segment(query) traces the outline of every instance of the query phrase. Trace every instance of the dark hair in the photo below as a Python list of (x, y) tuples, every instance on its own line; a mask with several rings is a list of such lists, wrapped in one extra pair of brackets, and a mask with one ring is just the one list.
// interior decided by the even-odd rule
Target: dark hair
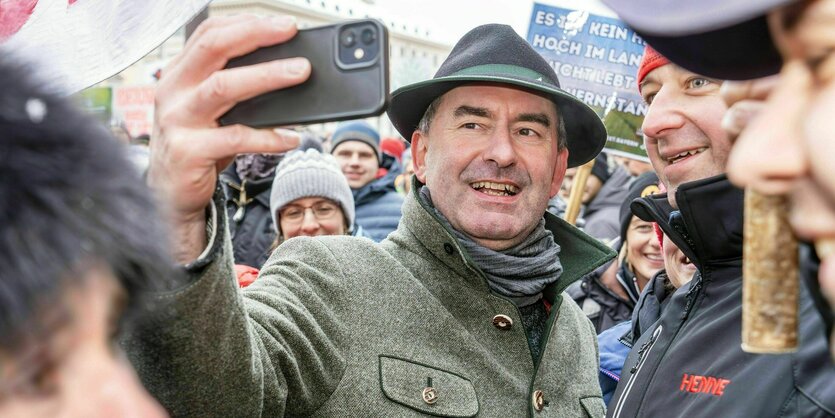
[(61, 309), (64, 291), (78, 286), (94, 266), (104, 266), (112, 272), (128, 295), (128, 313), (136, 312), (139, 290), (160, 289), (152, 280), (172, 280), (173, 265), (169, 259), (164, 236), (150, 192), (125, 155), (126, 147), (115, 140), (106, 127), (74, 108), (70, 101), (47, 92), (29, 74), (33, 72), (25, 66), (0, 56), (0, 267), (0, 350), (8, 352), (19, 350), (34, 338), (45, 336), (53, 330), (41, 320), (51, 309)]

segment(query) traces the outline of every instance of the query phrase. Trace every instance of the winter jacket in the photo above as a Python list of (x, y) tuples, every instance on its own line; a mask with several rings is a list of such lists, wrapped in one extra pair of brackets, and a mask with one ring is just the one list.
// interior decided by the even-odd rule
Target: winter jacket
[[(581, 279), (579, 282), (569, 287), (567, 291), (572, 298), (581, 308), (594, 325), (598, 334), (620, 323), (630, 320), (635, 304), (635, 300), (623, 298), (614, 292), (601, 282), (600, 277), (611, 265), (607, 264)], [(633, 276), (624, 263), (619, 268), (617, 273), (619, 283), (625, 278), (630, 281)]]
[[(244, 185), (245, 195), (241, 192), (241, 181), (237, 174), (234, 163), (220, 174), (220, 183), (225, 195), (225, 206), (227, 213), (235, 263), (249, 266), (259, 269), (270, 256), (272, 245), (276, 237), (271, 214), (269, 199), (274, 176), (252, 182), (248, 182)], [(241, 198), (245, 198), (245, 204), (241, 207)]]
[(660, 318), (661, 313), (669, 301), (674, 291), (673, 285), (668, 285), (669, 280), (665, 270), (660, 270), (648, 283), (643, 290), (631, 316), (631, 330), (627, 337), (627, 341), (631, 343), (635, 341)]
[(448, 228), (418, 199), (416, 186), (404, 204), (404, 216), (396, 232), (382, 243), (347, 236), (299, 237), (285, 241), (266, 263), (257, 281), (239, 292), (232, 269), (230, 243), (222, 211), (210, 210), (207, 255), (188, 266), (181, 288), (155, 297), (162, 306), (141, 319), (124, 344), (146, 388), (175, 416), (225, 417), (292, 416), (337, 417), (409, 417), (421, 415), (456, 417), (601, 417), (605, 413), (597, 377), (598, 357), (594, 328), (576, 305), (562, 298), (565, 287), (615, 256), (611, 250), (558, 218), (546, 214), (546, 225), (561, 247), (562, 277), (543, 291), (545, 300), (552, 302), (538, 362), (533, 360), (517, 305), (489, 291), (484, 273), (473, 262)]
[(393, 171), (385, 176), (375, 180), (360, 188), (352, 190), (355, 202), (356, 218), (356, 223), (363, 227), (365, 233), (371, 237), (374, 241), (379, 242), (385, 239), (387, 235), (396, 229), (401, 217), (401, 207), (403, 203), (403, 196), (397, 193), (394, 182), (397, 173)]
[(821, 292), (818, 274), (821, 261), (818, 256), (813, 246), (807, 243), (803, 243), (800, 247), (800, 278), (805, 282), (809, 289), (816, 308), (821, 316), (824, 323), (824, 335), (831, 344), (830, 336), (832, 335), (833, 327), (833, 322), (835, 322), (835, 312)]
[(657, 417), (676, 416), (692, 418), (705, 417), (822, 417), (835, 415), (835, 370), (823, 334), (823, 323), (815, 311), (806, 286), (801, 286), (799, 349), (796, 353), (776, 355), (749, 354), (741, 350), (741, 324), (743, 192), (731, 186), (724, 175), (681, 185), (675, 193), (680, 212), (671, 209), (664, 195), (655, 195), (638, 200), (632, 204), (632, 211), (642, 219), (655, 222), (697, 266), (699, 272), (690, 282), (676, 291), (662, 311), (660, 319), (636, 341), (626, 361), (616, 393), (609, 404), (608, 417)]
[(632, 178), (619, 164), (613, 172), (611, 176), (602, 186), (596, 195), (587, 205), (582, 215), (585, 221), (584, 231), (590, 235), (605, 242), (609, 242), (620, 235), (620, 208), (628, 193), (628, 186)]
[(624, 336), (628, 334), (632, 325), (630, 321), (626, 321), (616, 325), (603, 332), (598, 335), (598, 343), (600, 355), (599, 380), (603, 396), (604, 402), (608, 403), (613, 395), (620, 378), (623, 365), (632, 346), (629, 341), (624, 339)]

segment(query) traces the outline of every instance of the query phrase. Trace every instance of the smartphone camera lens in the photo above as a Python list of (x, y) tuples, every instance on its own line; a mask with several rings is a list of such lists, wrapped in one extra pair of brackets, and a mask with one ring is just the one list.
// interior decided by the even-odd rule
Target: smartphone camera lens
[(376, 35), (375, 31), (370, 28), (367, 28), (362, 31), (361, 36), (362, 42), (367, 45), (373, 43), (376, 39)]
[(349, 48), (355, 45), (356, 41), (356, 36), (355, 32), (351, 30), (348, 30), (343, 32), (340, 38), (341, 38), (341, 43), (344, 47)]

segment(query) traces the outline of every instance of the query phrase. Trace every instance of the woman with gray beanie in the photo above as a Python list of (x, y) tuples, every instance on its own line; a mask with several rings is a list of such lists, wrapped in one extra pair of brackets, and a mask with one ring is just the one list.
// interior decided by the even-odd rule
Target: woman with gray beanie
[(270, 206), (277, 234), (274, 248), (283, 241), (296, 236), (341, 235), (362, 235), (360, 228), (354, 224), (355, 216), (353, 196), (346, 180), (333, 156), (321, 153), (313, 148), (305, 151), (294, 151), (286, 155), (277, 168), (271, 191)]

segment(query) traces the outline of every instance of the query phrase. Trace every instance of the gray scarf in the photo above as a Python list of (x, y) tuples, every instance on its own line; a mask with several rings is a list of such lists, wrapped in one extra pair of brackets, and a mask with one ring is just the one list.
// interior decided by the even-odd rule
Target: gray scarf
[(543, 289), (548, 285), (557, 281), (561, 275), (563, 270), (559, 258), (560, 246), (554, 242), (552, 233), (545, 228), (545, 219), (541, 219), (538, 226), (534, 230), (524, 241), (511, 248), (501, 251), (495, 251), (482, 246), (474, 241), (467, 235), (453, 228), (445, 216), (438, 211), (432, 202), (428, 187), (421, 187), (420, 198), (430, 206), (445, 226), (452, 230), (461, 245), (467, 252), (475, 264), (484, 272), (491, 290), (510, 299), (519, 307), (531, 305), (541, 299)]

